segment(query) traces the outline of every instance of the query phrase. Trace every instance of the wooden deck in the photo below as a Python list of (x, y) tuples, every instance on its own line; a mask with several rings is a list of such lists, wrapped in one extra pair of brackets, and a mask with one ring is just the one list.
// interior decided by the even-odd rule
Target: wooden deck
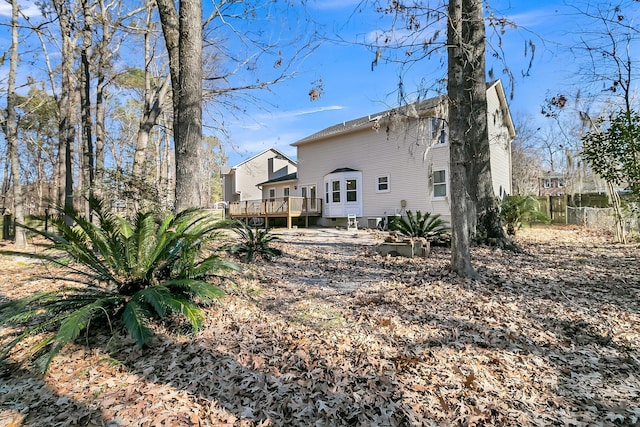
[(322, 212), (322, 199), (313, 199), (291, 196), (286, 198), (280, 198), (264, 200), (253, 200), (234, 202), (229, 202), (228, 214), (230, 218), (264, 218), (266, 223), (269, 218), (287, 218), (287, 227), (292, 228), (292, 219), (296, 217), (305, 217), (305, 226), (308, 226), (308, 217), (314, 217), (321, 216)]

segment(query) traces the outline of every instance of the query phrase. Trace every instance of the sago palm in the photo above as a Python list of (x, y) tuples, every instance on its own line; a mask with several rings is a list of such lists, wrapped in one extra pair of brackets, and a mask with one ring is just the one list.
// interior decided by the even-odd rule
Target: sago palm
[(550, 221), (545, 213), (541, 211), (541, 205), (537, 198), (528, 194), (527, 196), (508, 196), (501, 201), (499, 206), (500, 210), (500, 216), (504, 226), (506, 227), (507, 234), (512, 236), (516, 234), (516, 230), (522, 228), (523, 223), (541, 222), (546, 223)]
[(158, 220), (150, 213), (138, 213), (132, 223), (105, 209), (101, 201), (92, 198), (90, 206), (96, 222), (89, 221), (73, 209), (63, 209), (59, 218), (53, 220), (54, 234), (24, 226), (52, 242), (47, 252), (28, 256), (45, 260), (61, 266), (68, 274), (57, 278), (71, 284), (60, 289), (42, 292), (22, 299), (11, 301), (0, 306), (0, 323), (18, 325), (17, 334), (2, 350), (0, 357), (5, 358), (14, 347), (32, 335), (37, 335), (39, 339), (31, 347), (31, 354), (44, 372), (52, 360), (64, 345), (76, 339), (83, 330), (91, 332), (90, 327), (102, 321), (123, 325), (140, 346), (148, 344), (152, 336), (151, 322), (172, 313), (184, 316), (196, 332), (202, 325), (205, 317), (200, 305), (210, 303), (222, 295), (221, 289), (210, 282), (222, 279), (221, 272), (236, 266), (214, 254), (203, 256), (205, 245), (217, 236), (216, 220), (201, 210), (189, 210)]
[(260, 257), (269, 260), (273, 257), (283, 254), (279, 249), (271, 246), (272, 241), (277, 240), (277, 236), (273, 236), (268, 229), (255, 229), (241, 221), (237, 221), (233, 229), (238, 236), (239, 242), (225, 247), (229, 252), (243, 257), (245, 262), (252, 262), (256, 257)]
[(390, 229), (394, 230), (403, 235), (410, 237), (415, 237), (424, 238), (430, 241), (437, 240), (450, 231), (446, 221), (441, 218), (439, 214), (432, 215), (428, 212), (423, 215), (421, 211), (416, 211), (415, 216), (412, 211), (408, 210), (406, 219), (403, 217), (395, 217), (390, 224)]

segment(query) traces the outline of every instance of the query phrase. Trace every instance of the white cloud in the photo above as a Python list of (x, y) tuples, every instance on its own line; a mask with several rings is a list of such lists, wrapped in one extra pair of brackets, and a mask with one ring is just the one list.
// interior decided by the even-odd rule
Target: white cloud
[(291, 147), (291, 143), (300, 139), (305, 136), (299, 133), (293, 132), (275, 135), (256, 136), (260, 139), (240, 138), (234, 150), (227, 150), (228, 162), (230, 165), (234, 165), (255, 155), (270, 148), (274, 148), (291, 158), (295, 160), (297, 153), (296, 147)]
[(236, 122), (232, 125), (234, 126), (247, 131), (260, 131), (269, 128), (273, 128), (273, 120), (284, 121), (289, 121), (294, 120), (299, 117), (330, 111), (335, 111), (344, 109), (344, 106), (335, 105), (330, 106), (326, 106), (309, 109), (304, 109), (284, 111), (278, 111), (256, 114), (249, 117), (246, 121)]
[(337, 105), (327, 106), (310, 109), (295, 110), (276, 112), (267, 114), (267, 117), (271, 119), (284, 119), (291, 118), (324, 112), (329, 111), (341, 110), (345, 107)]
[[(19, 1), (20, 10), (22, 14), (28, 17), (41, 16), (40, 9), (35, 4), (29, 1)], [(0, 16), (4, 16), (9, 17), (12, 15), (12, 9), (11, 4), (5, 1), (0, 1)]]

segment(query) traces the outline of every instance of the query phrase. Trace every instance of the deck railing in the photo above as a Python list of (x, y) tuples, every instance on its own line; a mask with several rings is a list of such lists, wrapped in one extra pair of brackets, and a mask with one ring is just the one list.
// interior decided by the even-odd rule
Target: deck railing
[(301, 197), (291, 196), (290, 197), (260, 200), (252, 200), (233, 202), (229, 202), (229, 215), (232, 217), (288, 217), (311, 216), (317, 216), (321, 214), (322, 210), (322, 199), (313, 199)]

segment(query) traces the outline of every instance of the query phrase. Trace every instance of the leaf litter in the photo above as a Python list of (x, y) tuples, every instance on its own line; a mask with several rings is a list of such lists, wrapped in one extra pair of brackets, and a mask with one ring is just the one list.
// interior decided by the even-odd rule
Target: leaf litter
[[(383, 233), (366, 231), (284, 230), (276, 244), (285, 254), (271, 262), (257, 262), (233, 279), (223, 300), (209, 308), (205, 328), (192, 337), (180, 333), (180, 325), (170, 322), (159, 328), (153, 348), (138, 349), (128, 337), (117, 334), (68, 346), (54, 361), (47, 376), (41, 378), (24, 366), (8, 363), (0, 369), (0, 425), (187, 426), (365, 425), (370, 426), (495, 425), (548, 426), (636, 425), (640, 420), (640, 301), (639, 244), (612, 244), (610, 239), (573, 226), (524, 229), (517, 238), (524, 251), (518, 255), (486, 247), (473, 248), (471, 257), (481, 277), (477, 280), (460, 279), (449, 272), (449, 249), (435, 247), (427, 258), (380, 257), (372, 247), (383, 239)], [(0, 299), (17, 298), (56, 283), (37, 278), (45, 267), (7, 256), (1, 259)], [(0, 335), (6, 339), (8, 327)]]

